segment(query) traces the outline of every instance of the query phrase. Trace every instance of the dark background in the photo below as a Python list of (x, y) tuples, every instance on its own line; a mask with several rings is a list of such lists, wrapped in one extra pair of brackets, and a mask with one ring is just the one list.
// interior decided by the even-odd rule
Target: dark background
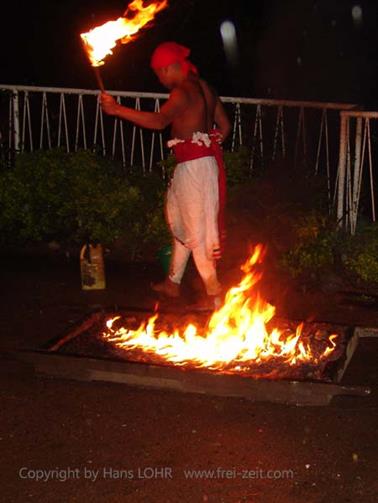
[[(211, 82), (222, 95), (357, 102), (368, 107), (377, 107), (376, 89), (377, 67), (377, 32), (376, 23), (378, 8), (376, 0), (350, 1), (346, 0), (170, 0), (170, 7), (159, 15), (154, 26), (142, 34), (139, 39), (116, 50), (114, 56), (108, 59), (102, 72), (107, 89), (135, 91), (162, 91), (149, 66), (150, 55), (155, 45), (165, 40), (175, 40), (192, 47), (192, 59), (198, 66), (203, 77)], [(107, 20), (119, 17), (129, 3), (124, 0), (41, 0), (30, 2), (17, 0), (3, 5), (1, 15), (1, 66), (0, 83), (83, 88), (96, 88), (95, 79), (81, 46), (79, 34)], [(238, 66), (230, 67), (226, 61), (219, 29), (220, 23), (225, 19), (231, 19), (236, 25), (240, 54)], [(359, 28), (354, 25), (351, 12), (356, 3), (363, 8), (363, 23)]]

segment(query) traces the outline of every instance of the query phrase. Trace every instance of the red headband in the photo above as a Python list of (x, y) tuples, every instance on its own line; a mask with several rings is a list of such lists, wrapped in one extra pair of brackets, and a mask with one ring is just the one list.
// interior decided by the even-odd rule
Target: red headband
[(151, 67), (156, 70), (170, 66), (171, 64), (180, 63), (183, 71), (187, 73), (191, 72), (198, 74), (197, 68), (187, 59), (190, 54), (190, 49), (184, 46), (178, 44), (174, 42), (164, 42), (157, 47), (153, 53), (151, 60)]

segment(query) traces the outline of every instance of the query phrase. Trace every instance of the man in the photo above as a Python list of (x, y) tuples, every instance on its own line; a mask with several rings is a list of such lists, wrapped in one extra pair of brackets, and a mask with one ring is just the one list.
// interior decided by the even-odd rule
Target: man
[[(174, 42), (165, 42), (156, 48), (151, 58), (151, 66), (162, 84), (171, 90), (169, 98), (159, 112), (143, 112), (121, 106), (110, 96), (103, 93), (101, 99), (103, 110), (107, 113), (130, 121), (139, 126), (151, 129), (161, 130), (171, 125), (172, 140), (167, 145), (173, 148), (178, 163), (167, 194), (166, 213), (168, 222), (174, 238), (174, 243), (169, 275), (163, 283), (153, 285), (153, 289), (170, 297), (178, 297), (180, 284), (191, 252), (192, 253), (196, 267), (204, 283), (210, 306), (219, 307), (221, 287), (217, 277), (215, 259), (220, 257), (220, 239), (218, 226), (219, 210), (219, 194), (222, 195), (221, 207), (225, 193), (224, 171), (219, 171), (215, 156), (219, 157), (220, 148), (216, 141), (222, 141), (230, 133), (230, 123), (219, 98), (206, 82), (199, 78), (196, 67), (188, 60), (190, 50)], [(217, 139), (212, 131), (216, 123), (219, 133)], [(217, 180), (221, 180), (220, 187)]]

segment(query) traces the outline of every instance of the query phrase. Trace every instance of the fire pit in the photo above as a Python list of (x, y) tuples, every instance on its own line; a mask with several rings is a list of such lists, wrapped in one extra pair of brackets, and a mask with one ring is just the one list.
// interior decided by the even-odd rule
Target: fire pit
[[(300, 335), (305, 344), (312, 347), (312, 359), (289, 359), (284, 355), (275, 355), (261, 359), (252, 359), (224, 361), (213, 361), (209, 364), (209, 359), (194, 359), (189, 356), (179, 359), (177, 353), (172, 354), (172, 345), (168, 339), (174, 336), (167, 336), (168, 342), (152, 335), (158, 347), (138, 345), (129, 335), (143, 327), (152, 334), (159, 334), (170, 329), (174, 332), (174, 327), (178, 317), (178, 313), (149, 314), (128, 310), (118, 310), (117, 314), (111, 311), (94, 314), (75, 329), (53, 343), (47, 350), (55, 353), (107, 359), (159, 366), (167, 368), (176, 367), (187, 370), (202, 371), (225, 375), (237, 375), (255, 379), (284, 380), (293, 379), (301, 381), (339, 382), (340, 372), (344, 367), (351, 348), (356, 342), (351, 329), (345, 326), (338, 326), (318, 322), (300, 323), (275, 318), (274, 323), (282, 333), (296, 334), (297, 326), (301, 327)], [(190, 314), (183, 312), (180, 317), (181, 322), (205, 331), (208, 326), (208, 318), (204, 315)], [(323, 358), (324, 352), (328, 347), (329, 336), (339, 340), (336, 348)], [(199, 335), (204, 342), (206, 347), (206, 338)], [(190, 345), (193, 341), (190, 339), (186, 342)], [(145, 324), (146, 317), (151, 320)]]
[(93, 314), (77, 327), (48, 347), (47, 354), (34, 354), (32, 360), (36, 369), (44, 372), (91, 380), (108, 380), (148, 386), (219, 395), (240, 396), (256, 400), (266, 400), (289, 403), (318, 405), (328, 403), (334, 395), (345, 394), (366, 395), (370, 390), (355, 387), (347, 388), (339, 384), (357, 345), (358, 337), (353, 329), (349, 327), (317, 322), (297, 322), (275, 318), (275, 308), (261, 298), (255, 286), (261, 277), (259, 266), (263, 257), (263, 249), (259, 245), (242, 268), (244, 275), (238, 285), (228, 290), (223, 306), (211, 315), (188, 313), (149, 313), (128, 309)]

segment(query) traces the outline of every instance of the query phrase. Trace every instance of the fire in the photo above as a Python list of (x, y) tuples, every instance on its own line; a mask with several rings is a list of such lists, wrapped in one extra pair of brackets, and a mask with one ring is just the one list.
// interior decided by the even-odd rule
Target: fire
[(113, 50), (116, 46), (118, 41), (124, 44), (129, 43), (140, 29), (144, 27), (153, 20), (157, 13), (166, 8), (168, 4), (168, 0), (158, 0), (154, 1), (148, 5), (144, 7), (144, 0), (134, 0), (129, 5), (123, 17), (113, 21), (109, 21), (104, 24), (93, 29), (86, 33), (82, 33), (81, 36), (93, 67), (103, 66), (105, 57), (113, 53)]
[(313, 351), (310, 340), (302, 337), (303, 323), (298, 325), (295, 331), (281, 330), (277, 328), (268, 329), (267, 325), (275, 315), (275, 307), (262, 299), (255, 287), (262, 275), (257, 270), (257, 265), (262, 262), (265, 251), (261, 245), (257, 245), (251, 256), (242, 267), (244, 275), (238, 285), (233, 287), (227, 292), (224, 303), (219, 309), (213, 313), (205, 329), (201, 329), (194, 323), (176, 328), (170, 333), (163, 329), (158, 330), (156, 324), (159, 315), (156, 313), (135, 331), (124, 327), (114, 328), (114, 324), (119, 317), (107, 321), (107, 330), (103, 335), (108, 341), (125, 350), (139, 349), (146, 353), (158, 355), (165, 361), (178, 365), (197, 367), (234, 372), (239, 372), (246, 368), (273, 360), (292, 366), (308, 363), (317, 364), (327, 359), (336, 347), (337, 334), (329, 336), (321, 353)]

